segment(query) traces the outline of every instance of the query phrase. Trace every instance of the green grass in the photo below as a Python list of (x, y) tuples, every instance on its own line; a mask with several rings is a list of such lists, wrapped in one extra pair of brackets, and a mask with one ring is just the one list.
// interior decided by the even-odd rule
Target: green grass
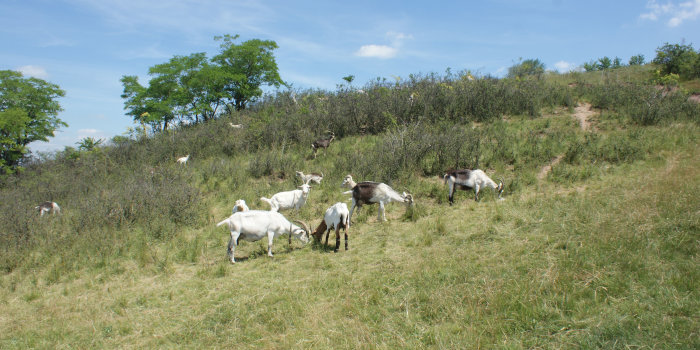
[[(488, 122), (399, 124), (373, 135), (345, 135), (314, 160), (304, 139), (250, 148), (240, 139), (258, 137), (205, 126), (181, 130), (167, 137), (141, 141), (70, 161), (48, 160), (45, 168), (34, 168), (1, 191), (0, 348), (328, 348), (351, 349), (438, 348), (588, 348), (623, 349), (634, 348), (695, 349), (700, 347), (699, 236), (700, 146), (697, 114), (648, 125), (634, 122), (629, 115), (608, 108), (593, 117), (590, 131), (581, 130), (567, 106), (553, 106), (536, 113), (506, 115)], [(234, 201), (242, 197), (252, 209), (268, 209), (258, 198), (298, 186), (294, 171), (323, 171), (325, 180), (312, 188), (309, 201), (299, 212), (284, 212), (288, 218), (305, 220), (315, 228), (328, 205), (350, 199), (338, 185), (349, 172), (358, 180), (381, 180), (413, 194), (417, 205), (409, 210), (396, 203), (387, 206), (388, 223), (377, 222), (377, 206), (368, 206), (355, 213), (349, 233), (350, 250), (333, 253), (332, 248), (278, 238), (273, 245), (274, 258), (267, 258), (265, 242), (243, 242), (236, 249), (236, 265), (227, 262), (228, 231), (214, 225), (229, 215)], [(457, 192), (454, 206), (449, 206), (441, 172), (451, 166), (479, 166), (508, 185), (502, 202), (487, 188), (477, 204), (471, 192)], [(63, 215), (39, 220), (33, 212), (10, 209), (28, 206), (44, 196), (62, 199)], [(186, 167), (175, 166), (173, 157), (186, 151), (184, 143), (197, 150)], [(271, 122), (265, 130), (279, 134), (283, 128)], [(541, 177), (542, 168), (551, 164), (551, 172)]]

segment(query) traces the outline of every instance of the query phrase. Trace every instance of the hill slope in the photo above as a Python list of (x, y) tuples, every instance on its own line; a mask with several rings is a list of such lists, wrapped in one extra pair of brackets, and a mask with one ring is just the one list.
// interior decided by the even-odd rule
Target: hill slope
[[(238, 139), (259, 131), (205, 128), (182, 131), (173, 143), (166, 138), (140, 144), (147, 152), (99, 153), (55, 166), (79, 172), (84, 186), (72, 186), (82, 197), (67, 196), (63, 216), (15, 220), (17, 232), (32, 232), (13, 246), (3, 245), (5, 273), (0, 277), (0, 348), (106, 347), (111, 348), (195, 347), (308, 348), (574, 348), (698, 348), (700, 300), (698, 281), (700, 160), (697, 119), (674, 121), (647, 126), (631, 123), (622, 114), (608, 110), (589, 115), (585, 131), (570, 109), (551, 107), (538, 116), (511, 114), (490, 122), (398, 125), (375, 135), (345, 135), (314, 161), (305, 142), (272, 144), (268, 147), (227, 154), (206, 153), (209, 143), (195, 151), (186, 168), (173, 164), (181, 149), (170, 149), (172, 158), (151, 165), (161, 151), (198, 141), (204, 134), (239, 151)], [(398, 190), (411, 190), (418, 205), (409, 211), (397, 204), (387, 206), (388, 223), (377, 223), (376, 206), (365, 207), (353, 217), (349, 250), (333, 253), (331, 247), (294, 241), (290, 249), (284, 236), (273, 243), (274, 258), (267, 258), (265, 242), (243, 242), (236, 250), (237, 264), (231, 265), (226, 258), (227, 231), (214, 224), (230, 214), (232, 202), (243, 197), (251, 208), (267, 209), (257, 198), (298, 186), (293, 170), (324, 172), (324, 182), (312, 189), (308, 204), (299, 212), (285, 212), (286, 217), (303, 219), (316, 226), (327, 206), (349, 198), (338, 185), (348, 172), (359, 180), (385, 180)], [(454, 207), (446, 204), (447, 190), (439, 177), (446, 166), (475, 164), (507, 182), (505, 199), (499, 202), (488, 189), (477, 204), (470, 193), (458, 192)], [(5, 199), (34, 200), (20, 192), (42, 183), (62, 194), (59, 170), (24, 179), (2, 193)], [(120, 160), (136, 158), (124, 171), (104, 165)], [(93, 170), (83, 170), (80, 161), (90, 164)]]

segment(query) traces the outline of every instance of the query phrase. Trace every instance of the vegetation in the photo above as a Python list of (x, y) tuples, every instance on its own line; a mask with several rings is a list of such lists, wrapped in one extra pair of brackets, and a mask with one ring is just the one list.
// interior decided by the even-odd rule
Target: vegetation
[[(24, 173), (6, 178), (0, 191), (0, 315), (0, 348), (115, 347), (388, 348), (698, 348), (700, 297), (698, 262), (700, 221), (697, 215), (700, 109), (682, 89), (670, 91), (649, 85), (650, 67), (619, 67), (613, 75), (599, 72), (544, 75), (539, 79), (470, 79), (468, 72), (424, 75), (388, 82), (381, 78), (362, 86), (363, 93), (351, 88), (352, 75), (335, 91), (279, 91), (221, 117), (172, 128), (146, 137), (136, 133), (115, 138), (106, 145), (83, 139), (78, 149), (27, 162)], [(267, 258), (265, 243), (240, 242), (235, 267), (225, 257), (228, 232), (214, 224), (229, 215), (235, 199), (245, 199), (251, 208), (267, 208), (257, 198), (298, 186), (295, 170), (324, 172), (324, 181), (312, 189), (306, 207), (283, 214), (318, 225), (327, 206), (349, 199), (338, 186), (348, 172), (359, 180), (382, 181), (413, 194), (417, 204), (409, 210), (394, 204), (387, 206), (388, 223), (376, 222), (376, 206), (363, 208), (353, 216), (349, 250), (335, 254), (324, 245), (274, 242), (275, 258)], [(445, 169), (475, 166), (506, 182), (505, 200), (499, 202), (489, 190), (477, 204), (470, 193), (457, 192), (455, 206), (447, 206), (447, 192), (441, 178)], [(338, 139), (316, 159), (312, 159), (309, 143), (329, 129)], [(45, 199), (61, 204), (62, 214), (40, 218), (31, 208)], [(576, 111), (590, 104), (595, 112), (583, 128)], [(187, 166), (176, 166), (175, 158), (190, 153)], [(228, 123), (244, 124), (243, 129), (228, 128)]]
[(197, 53), (186, 56), (175, 56), (168, 62), (150, 68), (149, 73), (152, 77), (147, 88), (139, 84), (137, 76), (123, 76), (121, 80), (124, 88), (122, 96), (125, 100), (125, 108), (134, 121), (143, 125), (149, 125), (155, 131), (165, 131), (175, 122), (191, 124), (211, 120), (223, 109), (239, 111), (246, 108), (249, 103), (262, 95), (261, 85), (279, 87), (286, 84), (280, 78), (276, 62), (272, 51), (278, 47), (275, 41), (249, 40), (239, 44), (234, 43), (239, 36), (226, 35), (214, 39), (222, 41), (220, 53), (209, 60), (204, 53)]
[(2, 69), (0, 73), (0, 175), (12, 173), (17, 170), (21, 160), (28, 151), (26, 146), (33, 141), (48, 141), (48, 137), (53, 136), (55, 131), (61, 126), (68, 126), (56, 116), (62, 110), (57, 100), (66, 93), (57, 86), (37, 78), (24, 78), (21, 73)]
[(700, 54), (693, 49), (692, 45), (676, 44), (671, 44), (667, 43), (656, 50), (657, 55), (652, 62), (661, 66), (661, 73), (664, 75), (675, 74), (686, 80), (700, 78)]
[(545, 70), (545, 65), (538, 59), (527, 59), (516, 64), (510, 67), (508, 70), (507, 78), (517, 78), (521, 79), (527, 76), (541, 77)]

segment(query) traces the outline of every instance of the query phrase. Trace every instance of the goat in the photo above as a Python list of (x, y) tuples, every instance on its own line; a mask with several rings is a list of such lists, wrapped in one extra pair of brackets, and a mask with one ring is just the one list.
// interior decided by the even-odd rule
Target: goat
[(349, 216), (350, 216), (346, 203), (338, 202), (326, 210), (323, 220), (312, 234), (311, 234), (318, 243), (323, 237), (324, 231), (326, 234), (325, 245), (327, 245), (331, 229), (335, 229), (336, 237), (336, 244), (334, 252), (338, 252), (340, 245), (340, 238), (339, 229), (343, 227), (345, 239), (345, 250), (348, 250), (348, 235), (347, 230), (349, 226)]
[(352, 193), (352, 207), (349, 214), (351, 219), (355, 206), (359, 209), (362, 205), (366, 204), (370, 205), (375, 203), (379, 203), (378, 216), (378, 221), (386, 221), (384, 205), (394, 201), (402, 202), (408, 206), (413, 205), (413, 198), (411, 194), (404, 192), (400, 194), (384, 183), (370, 182), (365, 182), (355, 183), (351, 175), (347, 175), (341, 185), (343, 187), (349, 188), (352, 190), (343, 193), (348, 194)]
[(334, 140), (335, 136), (334, 132), (329, 132), (329, 137), (324, 139), (319, 139), (313, 142), (312, 144), (313, 156), (315, 160), (316, 156), (316, 155), (319, 148), (322, 148), (327, 149), (332, 141)]
[(249, 211), (250, 210), (243, 199), (240, 199), (235, 201), (232, 211), (232, 214), (235, 214), (237, 212)]
[(479, 202), (479, 197), (478, 195), (481, 188), (485, 187), (489, 187), (498, 193), (498, 197), (500, 200), (504, 187), (503, 180), (500, 180), (500, 184), (497, 184), (491, 179), (480, 169), (473, 170), (467, 169), (462, 169), (458, 170), (449, 170), (443, 177), (445, 183), (448, 184), (449, 190), (448, 198), (451, 206), (454, 201), (454, 193), (458, 185), (459, 189), (468, 190), (473, 189), (475, 193), (475, 201)]
[(269, 199), (261, 196), (260, 200), (267, 202), (270, 206), (270, 211), (279, 212), (277, 211), (294, 208), (298, 210), (305, 204), (311, 187), (307, 184), (299, 186), (300, 189), (290, 191), (280, 192), (274, 195)]
[(292, 236), (306, 244), (309, 240), (309, 229), (307, 224), (301, 221), (293, 221), (300, 224), (301, 226), (294, 225), (281, 214), (276, 212), (257, 210), (252, 210), (234, 213), (228, 218), (218, 223), (216, 227), (227, 224), (230, 231), (230, 238), (227, 252), (230, 259), (231, 263), (235, 263), (234, 252), (235, 248), (239, 243), (240, 238), (247, 241), (257, 241), (267, 236), (268, 240), (268, 256), (273, 258), (272, 249), (272, 245), (274, 238), (282, 235), (289, 234), (289, 243)]
[(187, 156), (181, 157), (177, 159), (177, 163), (184, 165), (186, 164), (189, 158), (189, 153)]
[(300, 171), (296, 171), (296, 175), (300, 177), (304, 184), (308, 184), (311, 180), (319, 184), (323, 178), (324, 175), (321, 173), (316, 173), (304, 174), (304, 173)]
[(46, 213), (56, 214), (60, 214), (60, 208), (56, 202), (46, 201), (35, 207), (35, 209), (39, 211), (40, 215), (41, 216), (42, 216)]

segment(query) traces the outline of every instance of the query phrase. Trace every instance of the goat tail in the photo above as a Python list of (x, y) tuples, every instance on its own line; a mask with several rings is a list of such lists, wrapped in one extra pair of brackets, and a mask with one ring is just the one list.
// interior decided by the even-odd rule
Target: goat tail
[(229, 223), (229, 218), (225, 219), (222, 221), (218, 223), (217, 224), (216, 226), (218, 227), (227, 223)]

